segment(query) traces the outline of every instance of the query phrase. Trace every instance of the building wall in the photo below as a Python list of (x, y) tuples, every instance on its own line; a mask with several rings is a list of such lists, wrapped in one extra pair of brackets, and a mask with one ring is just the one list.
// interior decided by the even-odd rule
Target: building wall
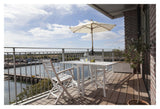
[(125, 18), (124, 16), (125, 22), (125, 46), (127, 49), (127, 44), (128, 46), (130, 40), (133, 38), (137, 38), (138, 36), (138, 30), (137, 26), (138, 28), (137, 19), (137, 10), (132, 10), (130, 11), (124, 12), (124, 14)]
[[(150, 102), (153, 105), (157, 104), (156, 103), (156, 5), (152, 5), (154, 4), (150, 5), (149, 6), (149, 40), (148, 38), (150, 45), (151, 43), (151, 48), (149, 54), (149, 59), (148, 63), (145, 64), (150, 64), (147, 66), (151, 67), (149, 69), (148, 75), (149, 73), (149, 78), (145, 78), (143, 78), (147, 80), (145, 81), (148, 81), (147, 79), (149, 79), (149, 85), (147, 85), (147, 89), (149, 90)], [(125, 46), (127, 50), (127, 45), (129, 44), (129, 40), (131, 40), (133, 38), (138, 38), (138, 25), (139, 27), (138, 23), (137, 14), (137, 10), (134, 10), (130, 11), (124, 12), (125, 24)], [(146, 71), (144, 70), (142, 70), (144, 74), (145, 74)]]
[(150, 42), (151, 46), (150, 53), (150, 82), (151, 80), (150, 85), (150, 95), (151, 103), (152, 105), (156, 104), (156, 5), (149, 5), (149, 15), (150, 31)]

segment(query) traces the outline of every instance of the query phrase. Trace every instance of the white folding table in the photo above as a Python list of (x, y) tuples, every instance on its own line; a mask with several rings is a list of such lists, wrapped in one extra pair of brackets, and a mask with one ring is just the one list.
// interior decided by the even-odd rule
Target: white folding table
[[(106, 71), (106, 66), (111, 66), (119, 62), (90, 62), (76, 61), (64, 61), (59, 63), (68, 64), (76, 65), (77, 67), (77, 81), (78, 83), (79, 95), (82, 90), (82, 96), (84, 96), (84, 66), (97, 66), (95, 67), (100, 66), (102, 67), (103, 75), (103, 93), (105, 98), (106, 96), (105, 85), (106, 77), (105, 79), (105, 74), (107, 70)], [(81, 68), (81, 74), (82, 84), (80, 87), (80, 73), (79, 68)]]

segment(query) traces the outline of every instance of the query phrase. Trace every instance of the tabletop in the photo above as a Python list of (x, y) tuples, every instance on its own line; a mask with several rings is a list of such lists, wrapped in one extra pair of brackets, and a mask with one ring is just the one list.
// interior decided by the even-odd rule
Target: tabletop
[(79, 61), (64, 61), (59, 63), (67, 64), (71, 64), (84, 65), (98, 65), (103, 66), (112, 65), (117, 63), (119, 62), (91, 62), (87, 61), (89, 62)]

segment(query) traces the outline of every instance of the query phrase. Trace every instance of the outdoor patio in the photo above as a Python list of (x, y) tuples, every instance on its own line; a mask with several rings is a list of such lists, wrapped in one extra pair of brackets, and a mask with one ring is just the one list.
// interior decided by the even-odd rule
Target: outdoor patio
[[(4, 105), (54, 105), (56, 99), (54, 99), (51, 95), (50, 98), (46, 98), (51, 87), (49, 81), (45, 81), (48, 77), (42, 60), (50, 60), (57, 69), (60, 70), (62, 65), (63, 71), (72, 65), (76, 65), (77, 70), (71, 69), (74, 71), (69, 70), (74, 80), (77, 80), (78, 86), (81, 84), (81, 91), (76, 87), (68, 87), (68, 92), (72, 95), (73, 99), (69, 99), (66, 95), (58, 101), (57, 105), (127, 105), (127, 101), (131, 99), (138, 99), (140, 94), (140, 99), (144, 100), (151, 105), (156, 105), (156, 51), (156, 4), (137, 4), (91, 4), (85, 5), (89, 8), (87, 10), (83, 10), (84, 6), (80, 7), (75, 4), (67, 4), (74, 12), (68, 17), (63, 16), (62, 15), (60, 10), (52, 8), (50, 7), (57, 7), (57, 4), (47, 5), (42, 7), (36, 6), (22, 6), (4, 5), (5, 33), (4, 48)], [(123, 62), (132, 64), (132, 71), (129, 73), (130, 66), (123, 65), (125, 66), (112, 67), (112, 71), (105, 73), (105, 67), (107, 67), (107, 71), (110, 71), (109, 64), (103, 65), (105, 64), (89, 63), (96, 62), (95, 57), (100, 57), (103, 62), (113, 63), (116, 62)], [(94, 73), (94, 65), (103, 67), (103, 75), (97, 77), (104, 86), (96, 88), (94, 83), (90, 83), (92, 78), (97, 76), (91, 74)], [(66, 66), (67, 61), (76, 61), (87, 62), (85, 63), (70, 63)], [(56, 81), (57, 84), (62, 86), (67, 84), (63, 80), (61, 84)], [(136, 74), (132, 74), (134, 68), (135, 73), (139, 73), (139, 83)], [(89, 46), (87, 41), (91, 38), (92, 46)], [(83, 96), (84, 92), (83, 83), (86, 84), (85, 91), (85, 95)], [(63, 12), (69, 12), (64, 8), (62, 7)], [(93, 41), (96, 40), (95, 47), (93, 47)], [(94, 20), (89, 21), (92, 15)], [(96, 34), (99, 32), (104, 32), (104, 34)], [(61, 18), (57, 20), (58, 16), (62, 16)], [(56, 74), (54, 70), (52, 65), (52, 71)], [(29, 25), (27, 30), (25, 25)], [(85, 69), (85, 65), (90, 67)], [(21, 22), (19, 23), (17, 27), (17, 21)], [(94, 10), (90, 10), (91, 6)], [(79, 33), (83, 33), (81, 37)], [(59, 77), (51, 75), (51, 77)], [(79, 13), (84, 14), (79, 16)], [(108, 17), (105, 20), (104, 16)], [(82, 92), (81, 95), (77, 92)], [(106, 33), (107, 30), (111, 32)], [(93, 59), (90, 57), (95, 56)], [(115, 68), (117, 72), (115, 74)], [(70, 78), (64, 80), (70, 80)], [(73, 35), (72, 33), (77, 33)]]
[[(110, 72), (106, 74), (106, 78), (107, 78), (106, 84), (108, 88), (106, 88), (106, 93), (107, 97), (103, 97), (103, 88), (98, 87), (97, 91), (93, 84), (89, 84), (85, 89), (85, 96), (83, 97), (80, 95), (78, 95), (78, 89), (72, 87), (68, 88), (69, 93), (73, 96), (73, 99), (71, 100), (70, 101), (66, 95), (63, 100), (63, 98), (61, 98), (57, 104), (60, 105), (126, 105), (128, 100), (131, 99), (137, 99), (138, 95), (137, 88), (137, 75), (134, 75), (130, 73), (116, 73)], [(55, 99), (51, 98), (53, 97), (51, 95), (50, 98), (43, 97), (43, 98), (36, 100), (26, 104), (27, 105), (53, 105)], [(141, 79), (140, 80), (140, 99), (142, 99), (148, 102), (149, 102), (149, 97), (145, 88), (143, 80)], [(91, 80), (87, 80), (85, 83), (87, 84)], [(100, 75), (98, 79), (101, 80), (101, 79)], [(141, 78), (141, 73), (139, 76)]]

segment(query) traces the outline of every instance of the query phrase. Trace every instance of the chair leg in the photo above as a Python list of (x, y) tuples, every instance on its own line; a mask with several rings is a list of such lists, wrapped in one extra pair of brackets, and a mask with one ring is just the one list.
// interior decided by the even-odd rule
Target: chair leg
[(50, 91), (48, 95), (46, 98), (48, 99), (51, 94)]
[(62, 98), (64, 98), (64, 92), (62, 95)]
[(54, 103), (54, 105), (55, 103), (56, 105), (59, 100), (62, 95), (63, 97), (64, 91), (64, 89), (58, 96)]
[(75, 85), (73, 80), (72, 78), (71, 86), (74, 87), (75, 87)]
[(66, 88), (62, 85), (63, 90), (71, 99), (72, 97), (68, 92)]
[(53, 91), (54, 88), (52, 88), (49, 92), (48, 96), (45, 98), (49, 98), (49, 96), (50, 96), (52, 91)]
[(77, 81), (78, 85), (77, 83), (78, 91), (79, 96), (80, 94), (80, 89), (81, 91), (80, 84), (80, 72), (79, 67), (81, 66), (77, 65)]
[(105, 77), (105, 72), (106, 74), (105, 70), (105, 66), (103, 69), (103, 91), (104, 97), (106, 97), (106, 93), (105, 86), (105, 80), (106, 82)]
[(97, 68), (96, 66), (95, 73), (95, 88), (97, 89), (98, 88), (97, 81)]
[(90, 72), (91, 81), (93, 84), (93, 71), (92, 66), (89, 66)]

